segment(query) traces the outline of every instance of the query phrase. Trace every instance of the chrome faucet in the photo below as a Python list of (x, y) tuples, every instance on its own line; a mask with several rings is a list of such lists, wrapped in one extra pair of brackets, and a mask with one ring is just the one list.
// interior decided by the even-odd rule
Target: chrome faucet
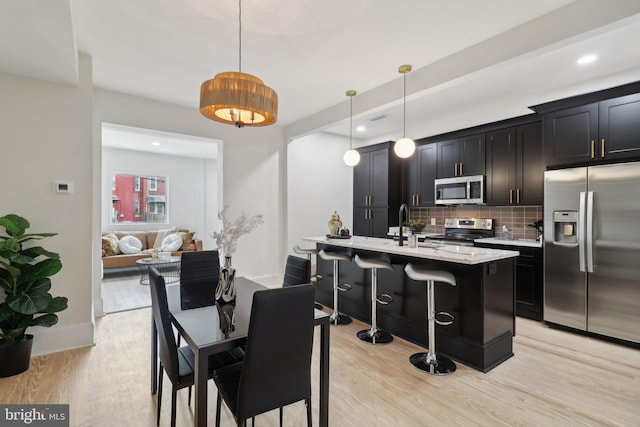
[(406, 216), (406, 221), (410, 220), (409, 219), (409, 210), (407, 205), (403, 203), (400, 207), (399, 210), (399, 246), (403, 246), (403, 222), (404, 224), (403, 217), (403, 211), (405, 212)]
[(504, 224), (502, 228), (503, 234), (503, 238), (507, 240), (511, 240), (512, 238), (510, 237), (511, 229), (505, 225)]

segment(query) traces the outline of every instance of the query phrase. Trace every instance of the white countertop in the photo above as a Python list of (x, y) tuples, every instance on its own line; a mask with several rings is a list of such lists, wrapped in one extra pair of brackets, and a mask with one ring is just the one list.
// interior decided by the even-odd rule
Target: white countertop
[(465, 264), (478, 264), (516, 257), (520, 254), (516, 251), (481, 248), (466, 246), (445, 245), (430, 243), (429, 242), (419, 243), (417, 248), (409, 248), (405, 242), (405, 246), (399, 246), (398, 242), (391, 239), (376, 238), (359, 236), (354, 236), (350, 239), (330, 239), (323, 236), (321, 237), (305, 237), (303, 240), (349, 248), (366, 250), (413, 257)]
[(525, 247), (542, 248), (542, 239), (538, 240), (532, 239), (518, 239), (514, 240), (494, 237), (495, 238), (485, 238), (477, 239), (473, 242), (484, 243), (496, 245), (521, 246)]

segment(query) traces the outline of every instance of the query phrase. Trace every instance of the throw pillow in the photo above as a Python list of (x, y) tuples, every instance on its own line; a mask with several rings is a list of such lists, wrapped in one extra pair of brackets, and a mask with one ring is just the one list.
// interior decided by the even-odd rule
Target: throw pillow
[(163, 240), (161, 244), (160, 248), (162, 252), (171, 252), (178, 251), (182, 247), (183, 243), (181, 236), (174, 234), (168, 234)]
[(119, 248), (119, 244), (117, 236), (113, 233), (109, 233), (102, 236), (102, 248), (104, 252), (104, 256), (111, 256), (120, 254), (121, 252)]
[(186, 249), (191, 243), (193, 239), (194, 232), (176, 232), (175, 234), (181, 237), (182, 241), (183, 242), (181, 247), (182, 249)]
[(120, 251), (124, 254), (133, 254), (140, 253), (142, 249), (142, 242), (137, 237), (128, 235), (130, 236), (125, 236), (119, 241), (119, 245)]
[(166, 237), (176, 231), (176, 227), (171, 227), (173, 228), (159, 230), (157, 231), (156, 238), (153, 245), (153, 248), (161, 248), (163, 242), (165, 238)]

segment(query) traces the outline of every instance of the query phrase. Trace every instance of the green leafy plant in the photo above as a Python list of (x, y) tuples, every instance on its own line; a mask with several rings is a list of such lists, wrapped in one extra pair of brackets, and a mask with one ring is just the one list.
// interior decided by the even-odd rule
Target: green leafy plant
[(411, 230), (415, 232), (423, 230), (425, 226), (424, 222), (420, 220), (411, 220), (409, 221), (408, 221), (403, 224), (404, 226), (408, 226)]
[(51, 285), (50, 277), (59, 272), (62, 267), (59, 254), (48, 251), (39, 246), (22, 247), (27, 242), (57, 235), (57, 233), (25, 233), (31, 224), (25, 219), (13, 213), (0, 218), (0, 226), (5, 227), (5, 235), (0, 235), (0, 286), (5, 294), (5, 301), (0, 304), (0, 346), (10, 346), (27, 340), (26, 331), (28, 327), (35, 326), (51, 327), (59, 321), (55, 313), (65, 310), (68, 306), (68, 299), (64, 297), (53, 297), (49, 292)]

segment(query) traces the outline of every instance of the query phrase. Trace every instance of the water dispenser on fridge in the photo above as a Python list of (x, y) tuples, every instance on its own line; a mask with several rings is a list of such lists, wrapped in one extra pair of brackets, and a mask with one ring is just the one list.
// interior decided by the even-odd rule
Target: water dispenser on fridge
[(578, 211), (554, 211), (553, 215), (554, 225), (554, 241), (563, 244), (578, 244), (578, 235), (577, 237), (578, 226), (577, 222), (578, 218)]

